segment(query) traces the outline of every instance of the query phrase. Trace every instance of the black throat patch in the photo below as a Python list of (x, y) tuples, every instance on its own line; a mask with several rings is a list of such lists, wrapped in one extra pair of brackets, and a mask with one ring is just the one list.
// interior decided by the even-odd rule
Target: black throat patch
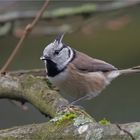
[(57, 68), (57, 64), (50, 60), (47, 60), (47, 65), (46, 63), (47, 70), (48, 74), (47, 72), (48, 76), (53, 77), (55, 76), (64, 70), (65, 69), (60, 70)]
[[(52, 61), (48, 59), (47, 61), (46, 59), (47, 63), (46, 66), (47, 70), (48, 74), (47, 72), (48, 76), (53, 77), (54, 77), (65, 70), (67, 67), (67, 66), (62, 69), (58, 69), (57, 66), (57, 64)], [(69, 63), (72, 61), (73, 61), (73, 60), (75, 57), (75, 50), (73, 50), (73, 56)]]

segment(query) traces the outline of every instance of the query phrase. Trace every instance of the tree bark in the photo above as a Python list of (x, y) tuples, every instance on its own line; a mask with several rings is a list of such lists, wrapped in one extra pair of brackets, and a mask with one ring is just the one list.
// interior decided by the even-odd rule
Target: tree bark
[(49, 140), (57, 140), (61, 139), (68, 140), (140, 140), (140, 122), (137, 122), (125, 124), (111, 124), (107, 121), (99, 123), (97, 122), (83, 110), (81, 108), (74, 106), (67, 106), (68, 101), (62, 97), (58, 94), (58, 90), (50, 84), (48, 80), (41, 75), (44, 75), (42, 70), (32, 70), (30, 71), (22, 71), (9, 73), (5, 75), (1, 75), (0, 80), (0, 98), (6, 98), (13, 99), (24, 102), (28, 102), (32, 104), (44, 114), (48, 115), (52, 117), (48, 122), (39, 124), (32, 124), (24, 126), (15, 127), (8, 129), (4, 130), (0, 130), (0, 140)]
[[(37, 76), (38, 75), (36, 71), (38, 70), (34, 70), (33, 73), (37, 75), (35, 76), (31, 75), (29, 70), (27, 73), (29, 74), (23, 74), (27, 72), (17, 72), (5, 75), (0, 77), (0, 98), (6, 98), (18, 100), (22, 102), (28, 102), (32, 104), (43, 113), (46, 114), (48, 114), (53, 117), (55, 116), (57, 111), (60, 107), (65, 105), (68, 104), (68, 101), (63, 98), (58, 94), (56, 90), (55, 91), (49, 82), (45, 77)], [(39, 71), (38, 73), (40, 73)]]

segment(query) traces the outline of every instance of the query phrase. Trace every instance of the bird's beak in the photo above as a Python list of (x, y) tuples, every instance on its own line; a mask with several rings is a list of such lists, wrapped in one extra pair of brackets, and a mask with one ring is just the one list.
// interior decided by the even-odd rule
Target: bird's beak
[(40, 60), (50, 60), (50, 57), (48, 56), (42, 56), (41, 55)]
[(41, 60), (46, 60), (46, 57), (45, 56), (41, 56), (40, 59)]
[(55, 39), (56, 42), (58, 42), (58, 44), (61, 43), (64, 36), (64, 33), (62, 33), (58, 35)]

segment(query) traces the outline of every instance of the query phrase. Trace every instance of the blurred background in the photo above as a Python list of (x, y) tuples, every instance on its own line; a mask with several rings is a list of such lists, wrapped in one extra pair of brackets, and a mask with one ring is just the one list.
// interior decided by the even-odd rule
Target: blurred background
[[(30, 36), (26, 39), (23, 46), (10, 66), (8, 70), (18, 70), (40, 68), (44, 68), (44, 64), (39, 59), (45, 46), (53, 40), (59, 32), (67, 32), (63, 41), (68, 45), (93, 57), (101, 59), (110, 63), (121, 69), (124, 68), (128, 68), (132, 66), (140, 65), (140, 0), (108, 0), (110, 1), (102, 0), (77, 0), (79, 1), (69, 0), (65, 1), (59, 0), (51, 0), (48, 7), (38, 25), (34, 29)], [(123, 123), (140, 121), (140, 74), (133, 74), (135, 75), (124, 76), (120, 77), (112, 82), (100, 95), (92, 100), (82, 102), (80, 105), (84, 106), (85, 110), (90, 114), (98, 121), (104, 118), (114, 123)], [(37, 12), (43, 4), (44, 0), (0, 0), (0, 67), (2, 68), (8, 57), (16, 45), (23, 32), (24, 28), (28, 22), (29, 24), (35, 16)], [(31, 105), (27, 104), (29, 108), (27, 111), (24, 111), (10, 102), (6, 99), (0, 99), (0, 129), (25, 124), (43, 122), (47, 120), (40, 112)]]

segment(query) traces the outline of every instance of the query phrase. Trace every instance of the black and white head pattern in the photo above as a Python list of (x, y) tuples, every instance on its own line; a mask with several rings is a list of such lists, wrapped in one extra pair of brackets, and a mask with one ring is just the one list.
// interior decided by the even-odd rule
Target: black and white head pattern
[[(43, 52), (43, 56), (41, 58), (45, 63), (48, 71), (51, 76), (53, 75), (53, 76), (57, 75), (57, 74), (65, 69), (70, 61), (73, 59), (74, 53), (73, 49), (66, 45), (62, 43), (63, 35), (62, 33), (62, 35), (58, 35), (56, 39), (51, 43), (47, 46), (45, 48)], [(54, 72), (53, 73), (53, 74), (50, 73)]]

